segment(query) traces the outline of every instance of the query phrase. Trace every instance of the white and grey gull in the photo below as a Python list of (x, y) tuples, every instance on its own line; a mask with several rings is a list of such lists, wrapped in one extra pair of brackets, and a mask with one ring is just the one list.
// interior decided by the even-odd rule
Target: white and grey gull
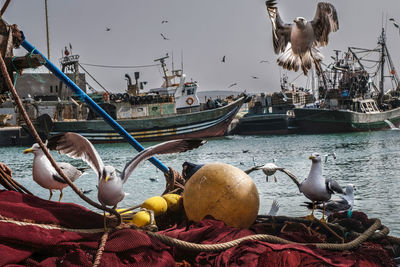
[(313, 20), (309, 21), (302, 17), (297, 17), (293, 20), (294, 24), (284, 23), (281, 18), (277, 8), (275, 0), (266, 0), (267, 11), (272, 24), (272, 32), (274, 51), (278, 55), (278, 64), (285, 69), (297, 71), (301, 68), (305, 76), (311, 68), (314, 62), (318, 70), (319, 62), (324, 58), (317, 47), (327, 45), (330, 32), (334, 32), (339, 29), (338, 16), (335, 8), (332, 4), (323, 2), (318, 3), (316, 12)]
[(127, 180), (139, 163), (157, 154), (161, 154), (178, 153), (197, 148), (205, 143), (206, 141), (197, 139), (193, 140), (184, 140), (182, 139), (164, 142), (145, 149), (140, 152), (127, 163), (126, 164), (120, 176), (118, 176), (115, 167), (108, 165), (104, 165), (103, 161), (94, 147), (86, 138), (78, 134), (71, 132), (60, 134), (49, 138), (49, 148), (57, 150), (59, 153), (64, 154), (73, 158), (79, 158), (87, 162), (98, 175), (98, 201), (104, 206), (111, 206), (115, 208), (120, 201), (125, 197), (125, 193), (123, 187)]
[[(68, 186), (65, 180), (60, 176), (46, 156), (39, 144), (35, 143), (31, 148), (24, 150), (24, 154), (30, 153), (34, 154), (32, 169), (32, 173), (33, 179), (36, 183), (50, 191), (50, 195), (49, 200), (51, 200), (53, 194), (52, 190), (59, 190), (60, 194), (59, 201), (61, 201), (63, 194), (63, 189)], [(57, 162), (57, 164), (69, 179), (73, 182), (80, 177), (83, 173), (78, 169), (69, 163), (65, 162)]]

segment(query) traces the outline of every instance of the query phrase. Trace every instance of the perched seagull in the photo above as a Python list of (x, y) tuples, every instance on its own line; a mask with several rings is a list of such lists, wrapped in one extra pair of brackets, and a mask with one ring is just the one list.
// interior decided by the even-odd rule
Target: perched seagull
[(308, 158), (312, 160), (311, 169), (307, 178), (299, 185), (299, 189), (306, 197), (312, 201), (312, 212), (307, 218), (311, 219), (315, 219), (314, 215), (315, 203), (318, 202), (323, 202), (323, 214), (321, 220), (323, 222), (325, 221), (324, 217), (325, 213), (325, 203), (330, 199), (332, 194), (336, 192), (339, 193), (344, 194), (343, 190), (337, 182), (333, 180), (329, 179), (325, 179), (322, 175), (321, 157), (319, 153), (314, 153)]
[[(338, 199), (332, 199), (325, 203), (325, 210), (328, 217), (331, 213), (343, 211), (348, 211), (351, 217), (351, 213), (354, 205), (354, 192), (356, 189), (354, 185), (352, 184), (348, 184), (347, 186), (346, 184), (344, 195), (340, 196), (340, 198)], [(316, 206), (316, 209), (322, 210), (323, 208), (323, 204), (319, 202)], [(308, 208), (312, 209), (312, 203), (308, 202), (304, 202), (306, 203)]]
[(127, 163), (119, 178), (117, 175), (115, 168), (111, 166), (104, 166), (104, 164), (98, 153), (90, 142), (84, 137), (75, 133), (70, 132), (67, 133), (56, 135), (49, 139), (49, 147), (56, 149), (59, 153), (67, 155), (74, 158), (79, 158), (87, 162), (98, 175), (98, 201), (104, 206), (113, 206), (115, 209), (119, 202), (123, 200), (125, 193), (123, 190), (123, 185), (127, 180), (139, 163), (157, 154), (179, 153), (196, 148), (206, 143), (206, 141), (200, 140), (182, 140), (182, 139), (165, 142), (148, 148), (140, 152), (131, 160)]
[(237, 83), (234, 83), (230, 85), (227, 87), (230, 88), (237, 85)]
[(285, 69), (297, 71), (301, 67), (305, 76), (311, 68), (313, 61), (319, 71), (319, 62), (323, 59), (323, 55), (319, 51), (317, 47), (328, 45), (328, 36), (330, 32), (336, 32), (339, 28), (338, 19), (336, 10), (332, 4), (323, 2), (318, 3), (316, 13), (312, 21), (308, 21), (302, 17), (298, 17), (294, 19), (294, 24), (290, 24), (284, 23), (281, 19), (276, 6), (276, 0), (266, 0), (267, 11), (272, 24), (272, 30), (274, 50), (276, 54), (280, 54), (277, 60), (278, 64)]
[(272, 200), (274, 201), (272, 202), (270, 210), (267, 215), (270, 216), (276, 216), (278, 212), (280, 207), (278, 202), (276, 200)]
[(226, 58), (225, 54), (222, 58), (221, 62), (224, 63), (225, 63)]
[[(51, 200), (53, 194), (52, 190), (60, 190), (60, 194), (59, 201), (61, 201), (63, 194), (62, 190), (69, 185), (66, 182), (58, 173), (54, 168), (44, 153), (39, 144), (35, 143), (31, 148), (24, 150), (24, 154), (33, 153), (34, 157), (32, 169), (33, 180), (41, 186), (49, 190), (50, 194), (49, 200)], [(73, 182), (81, 176), (82, 172), (69, 163), (63, 162), (58, 162), (57, 164), (62, 170), (69, 179)]]
[(160, 34), (164, 40), (170, 40), (162, 33)]
[(323, 222), (325, 222), (324, 216), (325, 214), (325, 202), (329, 200), (334, 192), (344, 194), (343, 190), (337, 182), (333, 180), (329, 179), (325, 179), (322, 175), (321, 157), (318, 153), (314, 153), (308, 158), (312, 160), (312, 164), (310, 172), (308, 176), (304, 181), (300, 183), (297, 177), (288, 170), (284, 168), (276, 166), (274, 163), (268, 163), (263, 166), (255, 166), (245, 171), (248, 174), (256, 170), (261, 170), (267, 175), (267, 182), (268, 180), (268, 176), (274, 175), (276, 171), (281, 171), (288, 175), (292, 180), (298, 187), (301, 193), (303, 193), (306, 197), (312, 201), (312, 211), (311, 215), (307, 216), (308, 219), (315, 219), (314, 215), (315, 204), (318, 202), (322, 202), (323, 208), (323, 216), (321, 220)]

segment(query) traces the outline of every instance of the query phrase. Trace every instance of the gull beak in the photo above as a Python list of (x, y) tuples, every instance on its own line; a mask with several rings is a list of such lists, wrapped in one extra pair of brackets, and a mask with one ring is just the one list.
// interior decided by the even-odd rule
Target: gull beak
[(313, 160), (314, 159), (316, 158), (312, 155), (308, 157), (310, 158), (309, 159)]
[(105, 178), (105, 182), (109, 182), (108, 181), (110, 178), (110, 176), (106, 176)]
[(33, 152), (32, 148), (30, 148), (23, 151), (24, 154), (30, 153), (34, 153)]

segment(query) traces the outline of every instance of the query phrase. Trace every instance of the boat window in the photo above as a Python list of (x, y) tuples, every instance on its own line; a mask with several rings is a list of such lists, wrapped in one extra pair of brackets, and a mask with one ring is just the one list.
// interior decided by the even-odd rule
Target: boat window
[(187, 95), (193, 95), (194, 93), (194, 88), (188, 88), (187, 90), (186, 88)]
[(159, 108), (157, 107), (152, 107), (152, 110), (155, 111)]
[(50, 86), (50, 93), (53, 93), (53, 86)]

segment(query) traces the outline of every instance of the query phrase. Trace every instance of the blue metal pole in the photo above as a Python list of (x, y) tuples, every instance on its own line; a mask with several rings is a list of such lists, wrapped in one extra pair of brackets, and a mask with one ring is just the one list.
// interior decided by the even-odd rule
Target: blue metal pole
[[(144, 150), (144, 147), (113, 119), (83, 91), (70, 79), (53, 64), (39, 51), (32, 45), (24, 39), (22, 45), (28, 52), (41, 55), (44, 59), (46, 61), (45, 66), (57, 77), (71, 89), (75, 94), (80, 96), (81, 100), (83, 101), (93, 110), (100, 116), (113, 128), (129, 143), (138, 151)], [(169, 169), (155, 157), (148, 159), (158, 168), (165, 173), (169, 172)]]

